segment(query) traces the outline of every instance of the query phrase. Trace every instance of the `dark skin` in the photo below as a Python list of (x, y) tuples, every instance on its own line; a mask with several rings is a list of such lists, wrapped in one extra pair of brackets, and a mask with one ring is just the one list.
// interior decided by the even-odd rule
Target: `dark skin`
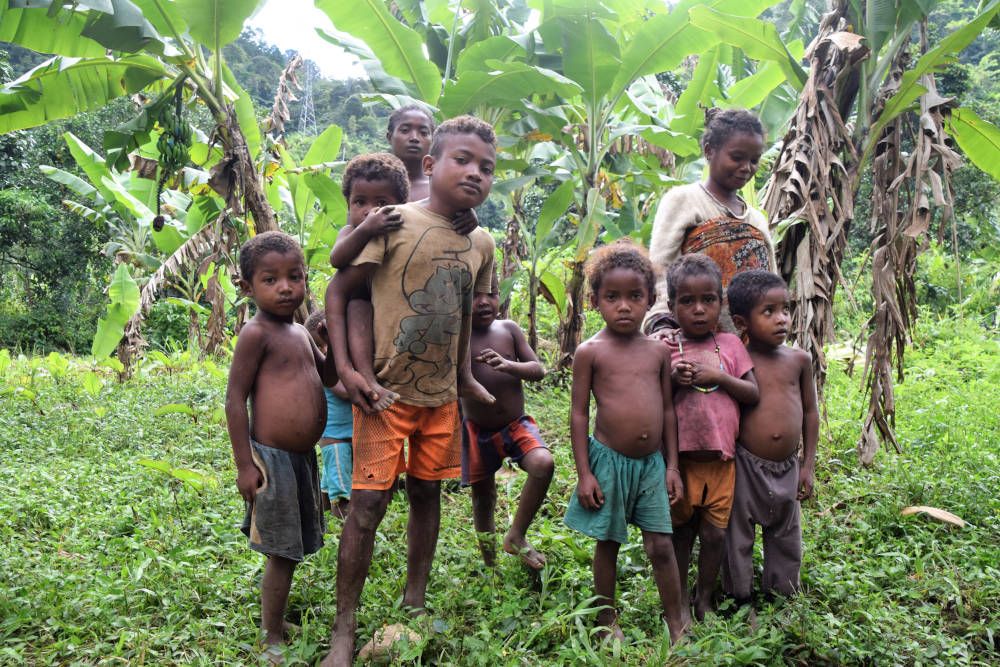
[(749, 336), (748, 351), (754, 364), (755, 374), (760, 386), (759, 404), (743, 408), (740, 425), (740, 444), (753, 454), (766, 460), (783, 461), (796, 452), (801, 440), (804, 456), (799, 470), (798, 500), (804, 500), (812, 496), (819, 425), (817, 398), (810, 354), (784, 345), (790, 320), (790, 311), (787, 289), (777, 286), (764, 294), (753, 307), (747, 316), (734, 315), (734, 323)]
[[(676, 421), (672, 405), (669, 352), (663, 345), (642, 335), (639, 327), (653, 299), (643, 276), (628, 268), (615, 268), (605, 273), (591, 302), (601, 313), (607, 326), (579, 347), (574, 359), (570, 425), (573, 453), (578, 475), (577, 496), (584, 509), (597, 510), (604, 504), (604, 495), (590, 467), (588, 449), (590, 395), (594, 396), (597, 406), (594, 437), (615, 451), (632, 458), (641, 458), (660, 451), (667, 466), (665, 481), (671, 503), (683, 496), (683, 486), (678, 470)], [(685, 633), (690, 620), (682, 601), (674, 553), (669, 534), (642, 530), (644, 547), (652, 565), (664, 615), (673, 642)], [(607, 606), (598, 613), (598, 623), (620, 638), (614, 605), (617, 554), (621, 544), (608, 539), (596, 543), (593, 563), (595, 590), (599, 603)]]
[[(467, 398), (462, 401), (464, 417), (487, 430), (499, 430), (525, 413), (522, 381), (536, 381), (544, 378), (545, 370), (516, 323), (509, 320), (498, 320), (499, 294), (495, 290), (490, 293), (475, 293), (473, 305), (472, 331), (470, 345), (474, 376), (496, 399), (496, 403), (489, 405)], [(528, 474), (512, 524), (503, 541), (504, 551), (519, 556), (527, 567), (537, 570), (544, 566), (546, 558), (526, 540), (526, 531), (545, 498), (554, 470), (552, 455), (547, 449), (537, 448), (527, 453), (519, 462), (519, 466)], [(480, 537), (479, 542), (485, 564), (490, 567), (495, 566), (495, 509), (497, 494), (495, 478), (491, 477), (471, 484), (474, 526)]]
[(420, 110), (410, 110), (401, 115), (391, 131), (387, 131), (386, 138), (393, 154), (400, 158), (406, 167), (410, 183), (410, 201), (418, 201), (427, 198), (430, 193), (430, 182), (428, 176), (424, 173), (422, 159), (428, 152), (433, 132), (433, 120)]
[[(331, 649), (321, 664), (325, 666), (348, 666), (352, 663), (357, 622), (356, 613), (373, 554), (375, 535), (393, 493), (390, 489), (383, 491), (357, 490), (352, 495), (352, 506), (342, 534), (338, 556), (337, 589), (337, 614), (331, 638)], [(454, 219), (457, 213), (479, 206), (488, 195), (492, 184), (496, 157), (494, 148), (475, 135), (457, 134), (448, 136), (440, 143), (438, 155), (426, 155), (423, 159), (424, 172), (430, 177), (430, 196), (423, 206), (446, 219)], [(440, 481), (423, 480), (407, 475), (407, 493), (410, 509), (407, 533), (407, 581), (402, 604), (422, 613), (425, 604), (426, 588), (436, 546), (440, 522)], [(347, 346), (347, 304), (349, 297), (368, 284), (377, 267), (371, 263), (349, 266), (337, 272), (327, 291), (327, 319), (333, 354), (340, 379), (353, 402), (364, 410), (374, 410), (373, 388), (353, 365)], [(496, 400), (472, 377), (470, 356), (467, 352), (457, 379), (460, 386), (465, 384), (465, 395), (490, 403)]]
[[(257, 313), (242, 329), (235, 349), (228, 382), (225, 405), (227, 424), (237, 471), (237, 488), (245, 501), (252, 502), (263, 481), (261, 472), (252, 460), (250, 438), (273, 447), (296, 453), (310, 452), (322, 434), (326, 409), (322, 380), (337, 383), (329, 368), (324, 376), (325, 359), (303, 326), (294, 323), (293, 315), (305, 296), (305, 268), (300, 254), (269, 252), (260, 257), (249, 280), (241, 280), (241, 288), (257, 305)], [(279, 556), (268, 556), (262, 581), (262, 626), (267, 644), (279, 644), (285, 641), (284, 613), (296, 562)], [(249, 398), (251, 411), (246, 410)]]
[[(725, 530), (700, 517), (698, 510), (689, 522), (674, 527), (673, 539), (681, 580), (683, 599), (687, 599), (687, 574), (695, 538), (700, 540), (695, 616), (700, 621), (712, 607), (712, 600), (724, 553)], [(711, 337), (717, 328), (722, 304), (721, 285), (713, 275), (687, 275), (680, 280), (674, 296), (669, 305), (680, 326), (679, 336), (681, 340), (700, 341)], [(725, 391), (741, 405), (754, 405), (759, 399), (759, 392), (753, 371), (749, 371), (740, 378), (735, 378), (719, 368), (717, 359), (711, 358), (684, 358), (674, 365), (672, 380), (675, 387), (718, 387), (717, 391)], [(697, 460), (705, 460), (714, 453), (692, 453), (681, 455)]]
[(706, 146), (704, 152), (709, 168), (709, 176), (704, 185), (712, 195), (737, 215), (743, 215), (746, 205), (738, 196), (738, 191), (752, 179), (758, 168), (764, 149), (764, 138), (760, 134), (743, 132), (734, 132), (718, 147)]

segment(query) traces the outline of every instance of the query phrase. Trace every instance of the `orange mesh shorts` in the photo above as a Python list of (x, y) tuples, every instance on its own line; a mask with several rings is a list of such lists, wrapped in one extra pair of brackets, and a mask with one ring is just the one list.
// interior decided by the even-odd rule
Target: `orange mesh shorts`
[[(354, 406), (353, 461), (352, 487), (356, 490), (389, 490), (401, 472), (420, 480), (437, 480), (461, 477), (461, 434), (458, 403), (455, 401), (438, 407), (419, 407), (398, 402), (381, 412), (369, 415)], [(404, 441), (408, 441), (408, 452), (404, 453)]]
[(682, 525), (692, 518), (695, 509), (701, 510), (702, 517), (717, 527), (725, 529), (728, 525), (733, 502), (735, 478), (735, 460), (724, 460), (697, 461), (681, 456), (679, 463), (680, 472), (684, 487), (684, 495), (671, 509), (671, 516), (674, 527)]

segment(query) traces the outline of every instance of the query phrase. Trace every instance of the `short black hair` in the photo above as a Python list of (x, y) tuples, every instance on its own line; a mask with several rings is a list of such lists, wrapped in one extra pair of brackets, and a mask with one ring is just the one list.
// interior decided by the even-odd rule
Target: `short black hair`
[(440, 157), (444, 139), (449, 135), (472, 134), (476, 135), (486, 143), (496, 148), (496, 137), (492, 125), (478, 118), (468, 115), (463, 115), (445, 121), (434, 131), (430, 148), (430, 154), (435, 158)]
[(267, 231), (254, 236), (242, 245), (239, 252), (239, 259), (240, 277), (247, 282), (251, 282), (257, 264), (261, 257), (270, 252), (277, 252), (281, 254), (294, 253), (305, 266), (304, 255), (298, 242), (288, 234), (278, 231)]
[(721, 300), (723, 291), (721, 271), (716, 262), (706, 255), (700, 253), (684, 254), (667, 269), (668, 300), (672, 302), (676, 299), (677, 287), (683, 280), (693, 276), (707, 276), (713, 279), (717, 286), (717, 292)]
[(357, 156), (348, 162), (342, 177), (342, 192), (346, 200), (350, 201), (353, 182), (358, 179), (369, 181), (388, 181), (392, 186), (399, 204), (407, 202), (409, 195), (409, 180), (406, 168), (400, 159), (391, 153), (372, 153)]
[(427, 108), (417, 104), (408, 104), (393, 111), (388, 120), (387, 135), (392, 135), (401, 118), (408, 112), (415, 111), (424, 114), (429, 120), (431, 133), (435, 130), (436, 125), (432, 114)]
[(705, 126), (701, 141), (703, 149), (710, 147), (716, 149), (722, 147), (734, 134), (739, 133), (755, 134), (764, 137), (764, 129), (758, 118), (752, 113), (744, 109), (728, 109), (710, 108), (705, 111)]
[(650, 305), (655, 301), (656, 293), (655, 285), (656, 281), (656, 274), (653, 266), (644, 247), (636, 243), (630, 237), (623, 237), (609, 244), (600, 247), (591, 252), (584, 269), (592, 294), (597, 295), (605, 275), (613, 269), (622, 268), (634, 271), (644, 279), (649, 298)]
[(781, 277), (774, 273), (761, 269), (754, 269), (735, 274), (727, 290), (727, 297), (731, 314), (748, 318), (752, 310), (768, 291), (777, 288), (787, 289), (787, 285)]
[(309, 315), (303, 324), (303, 325), (311, 335), (319, 331), (320, 325), (325, 324), (325, 310), (322, 308), (318, 308)]

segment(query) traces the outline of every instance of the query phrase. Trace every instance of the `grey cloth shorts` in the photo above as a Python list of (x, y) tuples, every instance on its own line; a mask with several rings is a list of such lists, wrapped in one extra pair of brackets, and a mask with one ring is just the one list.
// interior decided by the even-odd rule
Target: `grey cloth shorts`
[(253, 461), (262, 472), (263, 481), (252, 502), (246, 504), (246, 510), (241, 530), (248, 536), (251, 549), (272, 556), (277, 556), (301, 562), (305, 555), (316, 552), (322, 547), (325, 524), (321, 501), (318, 468), (315, 452), (295, 453), (251, 441)]

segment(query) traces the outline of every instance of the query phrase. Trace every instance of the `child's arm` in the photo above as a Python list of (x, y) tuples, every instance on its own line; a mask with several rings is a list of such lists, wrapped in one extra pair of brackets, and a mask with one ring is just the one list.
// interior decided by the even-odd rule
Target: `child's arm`
[(495, 370), (507, 373), (519, 379), (529, 381), (537, 381), (543, 379), (545, 375), (544, 367), (528, 343), (520, 327), (511, 322), (504, 325), (508, 330), (513, 338), (516, 360), (509, 360), (490, 348), (483, 349), (475, 360), (486, 364)]
[(237, 486), (240, 494), (248, 503), (252, 500), (263, 480), (261, 473), (253, 461), (251, 453), (249, 416), (247, 402), (263, 356), (264, 344), (262, 333), (259, 328), (251, 323), (244, 327), (239, 336), (231, 364), (226, 393), (225, 408), (227, 427), (232, 447), (234, 460), (237, 471)]
[(671, 369), (671, 354), (668, 348), (660, 347), (662, 355), (661, 368), (661, 380), (663, 400), (663, 430), (661, 444), (666, 465), (666, 483), (670, 504), (674, 504), (684, 497), (683, 482), (679, 472), (678, 437), (676, 414), (673, 407)]
[(477, 215), (474, 209), (467, 209), (456, 214), (452, 221), (452, 225), (455, 232), (462, 235), (468, 235), (478, 227), (479, 223)]
[(346, 322), (347, 304), (351, 295), (368, 282), (377, 265), (373, 263), (348, 266), (338, 271), (328, 286), (325, 302), (326, 308), (327, 329), (330, 340), (329, 356), (333, 358), (338, 376), (351, 402), (368, 411), (373, 411), (372, 401), (377, 400), (377, 393), (353, 367), (348, 350)]
[(797, 497), (800, 501), (810, 497), (813, 491), (815, 467), (819, 427), (819, 418), (815, 380), (813, 373), (811, 356), (807, 353), (800, 351), (801, 359), (800, 387), (803, 415), (803, 459), (799, 474), (799, 489)]
[(603, 493), (589, 465), (588, 437), (589, 433), (589, 404), (593, 371), (593, 355), (589, 347), (583, 346), (578, 349), (574, 359), (571, 398), (570, 431), (573, 454), (578, 476), (577, 495), (582, 506), (587, 509), (594, 510), (598, 509), (603, 505), (604, 499)]
[(330, 262), (333, 267), (339, 269), (346, 267), (357, 257), (372, 238), (397, 230), (402, 224), (401, 214), (391, 205), (372, 209), (361, 224), (356, 227), (345, 225), (341, 230), (331, 251)]

